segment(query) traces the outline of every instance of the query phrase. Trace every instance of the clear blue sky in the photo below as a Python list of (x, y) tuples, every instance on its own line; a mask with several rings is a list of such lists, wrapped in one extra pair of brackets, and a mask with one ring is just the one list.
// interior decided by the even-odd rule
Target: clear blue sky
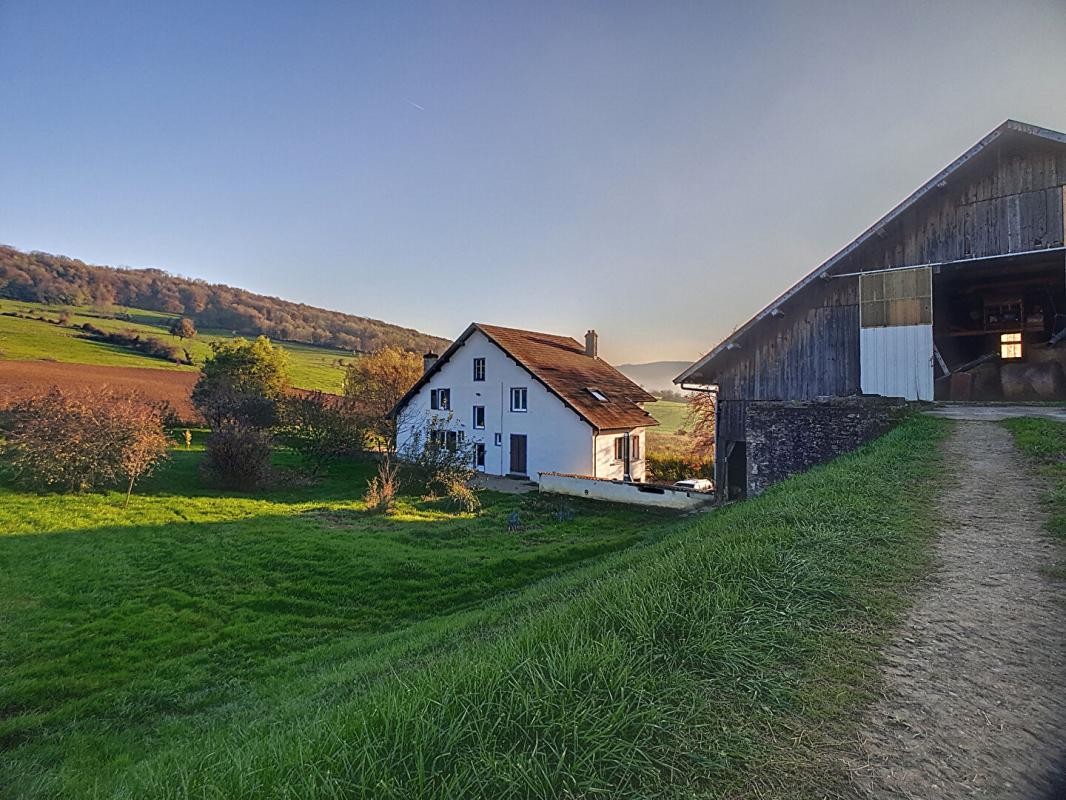
[(600, 330), (602, 352), (615, 361), (695, 358), (1008, 116), (1066, 131), (1066, 3), (1062, 1), (667, 3), (500, 3), (48, 2), (0, 0), (0, 242), (113, 265), (151, 266), (335, 309), (382, 318), (452, 338), (472, 319), (580, 335), (590, 326)]

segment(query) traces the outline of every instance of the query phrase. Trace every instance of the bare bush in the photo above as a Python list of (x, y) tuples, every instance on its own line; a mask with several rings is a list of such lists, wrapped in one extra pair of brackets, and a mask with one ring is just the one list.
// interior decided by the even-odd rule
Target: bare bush
[(443, 417), (433, 417), (427, 425), (417, 424), (411, 426), (412, 430), (400, 455), (403, 460), (403, 473), (408, 484), (418, 487), (426, 497), (446, 496), (458, 510), (474, 513), (480, 510), (481, 505), (474, 482), (477, 473), (474, 467), (474, 443), (466, 440), (463, 432), (453, 428), (454, 415)]
[(319, 474), (332, 462), (340, 457), (357, 453), (364, 449), (367, 431), (365, 419), (355, 411), (351, 399), (327, 394), (319, 391), (290, 395), (281, 402), (279, 432), (285, 441), (300, 457), (308, 471), (313, 475)]
[(268, 434), (257, 429), (244, 428), (213, 431), (206, 441), (204, 459), (201, 465), (201, 470), (206, 480), (217, 487), (245, 491), (255, 490), (269, 484), (274, 476), (271, 465), (272, 441)]
[(127, 491), (127, 505), (136, 481), (150, 473), (166, 455), (169, 442), (164, 430), (162, 409), (137, 395), (121, 394), (107, 387), (65, 392), (55, 387), (46, 392), (25, 399), (11, 407), (14, 423), (5, 448), (17, 481), (32, 488), (68, 491), (84, 491), (123, 483)]

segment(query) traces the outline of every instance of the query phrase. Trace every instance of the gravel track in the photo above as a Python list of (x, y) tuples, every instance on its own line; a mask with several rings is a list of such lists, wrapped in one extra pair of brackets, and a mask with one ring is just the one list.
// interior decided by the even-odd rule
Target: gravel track
[(1042, 489), (1005, 429), (991, 422), (959, 421), (946, 443), (946, 462), (953, 475), (939, 502), (940, 534), (936, 548), (937, 565), (885, 653), (883, 694), (868, 712), (852, 755), (846, 758), (854, 798), (1054, 798), (1066, 796), (1063, 768), (1066, 763), (1066, 587), (1040, 571), (1056, 560), (1056, 546), (1045, 533), (1040, 497)]

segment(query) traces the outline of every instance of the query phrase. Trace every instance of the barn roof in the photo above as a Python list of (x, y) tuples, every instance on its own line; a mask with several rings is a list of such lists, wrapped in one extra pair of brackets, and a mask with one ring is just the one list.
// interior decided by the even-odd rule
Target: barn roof
[(1017, 135), (1034, 137), (1059, 144), (1066, 144), (1066, 134), (1015, 120), (1008, 119), (988, 134), (901, 202), (854, 240), (799, 281), (721, 342), (708, 353), (674, 379), (675, 384), (685, 383), (733, 345), (741, 337), (769, 316), (784, 303), (816, 279), (827, 273), (937, 188), (941, 188), (947, 178), (969, 163), (992, 144), (1006, 135)]
[[(584, 346), (569, 337), (473, 322), (407, 393), (392, 412), (396, 413), (430, 380), (475, 331), (479, 331), (511, 357), (515, 362), (594, 428), (598, 430), (625, 429), (658, 425), (657, 421), (637, 404), (657, 400), (602, 359), (586, 355)], [(597, 391), (605, 400), (596, 399), (591, 390)]]

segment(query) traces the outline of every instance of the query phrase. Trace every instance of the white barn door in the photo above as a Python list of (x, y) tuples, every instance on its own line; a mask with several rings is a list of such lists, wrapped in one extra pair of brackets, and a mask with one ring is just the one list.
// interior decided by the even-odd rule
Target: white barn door
[(932, 276), (930, 267), (879, 272), (860, 276), (860, 368), (861, 388), (864, 393), (918, 400), (933, 400), (933, 374)]

